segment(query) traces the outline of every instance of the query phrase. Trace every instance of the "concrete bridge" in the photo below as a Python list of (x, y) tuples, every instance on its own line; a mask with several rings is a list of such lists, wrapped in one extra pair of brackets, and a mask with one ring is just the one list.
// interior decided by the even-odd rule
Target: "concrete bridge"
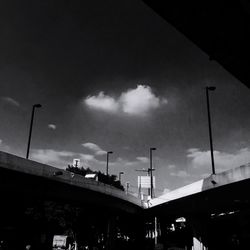
[(250, 50), (249, 46), (250, 40), (250, 5), (248, 0), (234, 1), (221, 0), (219, 1), (212, 0), (194, 1), (196, 0), (184, 1), (179, 0), (171, 1), (162, 1), (142, 0), (148, 5), (158, 14), (162, 17), (207, 54), (210, 60), (215, 60), (250, 89), (250, 79), (249, 64)]
[[(231, 240), (234, 239), (239, 248), (247, 245), (246, 237), (250, 236), (250, 197), (247, 191), (250, 187), (250, 164), (210, 176), (199, 181), (172, 191), (150, 201), (146, 207), (135, 197), (115, 188), (60, 169), (28, 160), (2, 152), (0, 152), (0, 190), (1, 200), (0, 215), (1, 219), (0, 236), (15, 238), (24, 244), (28, 240), (39, 235), (45, 237), (44, 246), (49, 248), (49, 243), (53, 234), (64, 233), (66, 229), (77, 231), (83, 245), (93, 245), (99, 242), (108, 249), (114, 249), (118, 247), (122, 249), (144, 249), (151, 247), (156, 243), (159, 248), (163, 245), (167, 249), (174, 246), (185, 249), (230, 249)], [(184, 244), (178, 245), (176, 238)], [(64, 218), (70, 216), (69, 220)]]
[(141, 208), (141, 202), (135, 197), (109, 185), (104, 184), (95, 180), (87, 179), (80, 175), (72, 173), (68, 171), (50, 166), (2, 152), (0, 152), (0, 170), (1, 190), (8, 190), (8, 192), (15, 192), (20, 194), (25, 193), (25, 197), (29, 195), (38, 197), (39, 196), (65, 200), (83, 203), (92, 203), (98, 206), (103, 207), (115, 208), (130, 213), (137, 213)]
[(21, 248), (25, 249), (25, 245), (31, 243), (35, 249), (51, 249), (53, 235), (60, 234), (65, 234), (70, 235), (75, 238), (81, 247), (85, 246), (90, 248), (97, 247), (101, 249), (114, 249), (118, 247), (121, 249), (137, 247), (142, 238), (142, 210), (141, 201), (135, 197), (121, 190), (67, 171), (2, 152), (0, 152), (0, 195), (1, 199), (0, 214), (0, 241), (8, 242), (8, 249), (13, 249)]
[[(199, 249), (246, 249), (249, 243), (250, 231), (250, 198), (248, 190), (250, 190), (250, 163), (221, 173), (216, 174), (172, 191), (150, 201), (149, 208), (146, 212), (149, 217), (158, 219), (162, 236), (162, 240), (166, 246), (173, 235), (178, 235), (178, 241), (185, 243), (181, 245), (177, 247)], [(173, 226), (180, 229), (172, 231), (168, 229)], [(171, 240), (177, 244), (176, 239)], [(185, 220), (185, 226), (183, 223)]]

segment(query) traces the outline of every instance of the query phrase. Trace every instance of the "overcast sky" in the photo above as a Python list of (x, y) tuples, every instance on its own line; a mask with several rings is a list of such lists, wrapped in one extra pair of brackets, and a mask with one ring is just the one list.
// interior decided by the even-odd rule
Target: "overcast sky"
[(155, 13), (141, 1), (137, 0), (48, 1), (50, 0), (22, 1), (13, 0), (0, 3), (0, 131), (0, 150), (24, 157), (26, 152), (31, 111), (33, 103), (42, 103), (42, 109), (36, 109), (30, 155), (31, 159), (64, 169), (75, 158), (81, 158), (81, 165), (105, 172), (106, 164), (106, 151), (115, 151), (110, 157), (110, 173), (118, 175), (120, 171), (124, 171), (123, 182), (130, 181), (132, 192), (137, 192), (137, 169), (149, 167), (149, 147), (157, 147), (153, 154), (153, 162), (155, 169), (157, 194), (182, 186), (207, 176), (211, 173), (205, 92), (205, 86), (212, 85), (217, 87), (216, 91), (210, 93), (210, 99), (215, 155), (215, 167), (218, 172), (250, 162), (250, 120), (249, 113), (250, 101), (248, 88), (232, 76), (214, 61), (209, 61), (209, 57)]

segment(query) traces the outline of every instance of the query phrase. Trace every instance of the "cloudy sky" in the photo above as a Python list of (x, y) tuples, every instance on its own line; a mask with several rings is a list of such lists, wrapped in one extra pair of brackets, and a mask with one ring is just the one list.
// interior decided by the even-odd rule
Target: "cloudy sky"
[(156, 169), (156, 194), (182, 186), (207, 176), (211, 173), (205, 92), (205, 86), (212, 85), (217, 87), (216, 91), (210, 93), (211, 110), (214, 141), (216, 171), (220, 172), (250, 162), (250, 121), (249, 110), (250, 106), (249, 89), (231, 75), (178, 32), (139, 0), (73, 1), (26, 0), (22, 1), (13, 0), (0, 2), (0, 116), (0, 150), (25, 157), (32, 104), (41, 103), (43, 107), (36, 110), (30, 156), (34, 160), (64, 169), (75, 158), (81, 159), (81, 165), (105, 172), (107, 151), (115, 151), (110, 157), (110, 173), (118, 175), (120, 171), (124, 171), (123, 182), (129, 181), (133, 192), (137, 191), (137, 173), (135, 169), (149, 168), (149, 147), (157, 147), (153, 154), (153, 164)]

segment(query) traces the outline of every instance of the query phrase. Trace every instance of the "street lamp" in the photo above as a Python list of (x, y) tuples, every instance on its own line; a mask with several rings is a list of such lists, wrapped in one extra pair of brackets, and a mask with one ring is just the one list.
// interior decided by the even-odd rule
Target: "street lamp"
[(108, 177), (108, 170), (109, 158), (109, 154), (113, 154), (113, 152), (112, 151), (108, 151), (107, 153), (107, 157), (106, 168), (106, 174)]
[(152, 200), (153, 197), (153, 175), (152, 160), (152, 151), (157, 149), (155, 148), (150, 148), (150, 170), (149, 168), (150, 172), (150, 194)]
[(29, 157), (29, 154), (31, 139), (33, 124), (34, 116), (35, 108), (40, 108), (43, 106), (40, 104), (34, 104), (32, 110), (31, 119), (29, 133), (28, 144), (27, 148), (26, 159), (30, 158)]
[(123, 172), (119, 172), (119, 180), (121, 183), (121, 175), (125, 173)]
[(209, 132), (210, 148), (211, 156), (212, 170), (212, 174), (215, 174), (215, 167), (214, 163), (213, 146), (212, 135), (211, 122), (210, 111), (209, 98), (209, 91), (213, 91), (217, 88), (213, 86), (209, 86), (211, 87), (206, 87), (206, 92), (207, 108), (208, 118)]

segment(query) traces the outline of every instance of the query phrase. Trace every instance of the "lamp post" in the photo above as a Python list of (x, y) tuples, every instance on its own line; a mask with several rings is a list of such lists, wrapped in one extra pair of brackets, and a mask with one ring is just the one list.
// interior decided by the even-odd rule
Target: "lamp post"
[(123, 172), (119, 172), (119, 180), (121, 183), (121, 175), (125, 173)]
[(113, 152), (112, 151), (108, 151), (107, 154), (106, 168), (106, 174), (108, 177), (108, 170), (109, 158), (109, 154), (113, 154)]
[(27, 148), (26, 159), (30, 158), (29, 157), (29, 153), (30, 149), (31, 138), (33, 125), (34, 116), (35, 108), (40, 108), (43, 106), (40, 104), (34, 104), (32, 108), (31, 120), (30, 125), (29, 133), (28, 144)]
[(213, 152), (213, 144), (212, 137), (211, 120), (210, 112), (209, 97), (209, 91), (213, 91), (217, 88), (213, 86), (209, 86), (211, 87), (206, 87), (206, 92), (207, 108), (208, 118), (209, 132), (210, 148), (211, 156), (212, 170), (212, 174), (215, 174), (214, 155)]
[(152, 160), (152, 151), (157, 149), (155, 148), (150, 148), (150, 170), (149, 168), (150, 172), (150, 194), (152, 200), (153, 197), (153, 175)]

